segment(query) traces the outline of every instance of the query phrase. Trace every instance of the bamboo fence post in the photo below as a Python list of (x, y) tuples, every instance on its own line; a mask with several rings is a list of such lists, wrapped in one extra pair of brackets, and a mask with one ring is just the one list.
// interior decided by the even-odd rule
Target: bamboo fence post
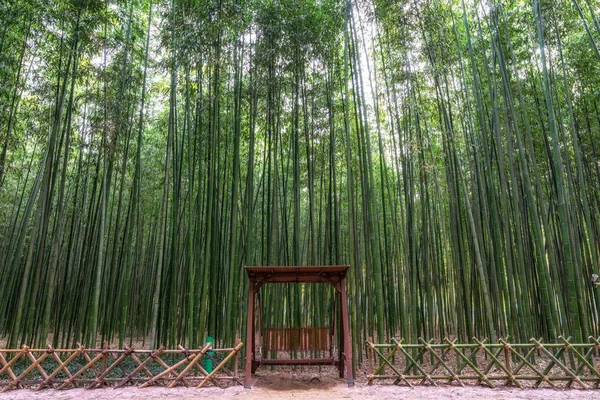
[[(125, 346), (123, 349), (126, 353), (127, 351), (129, 356), (133, 355), (133, 350), (135, 349), (128, 347), (130, 346)], [(119, 363), (118, 366), (120, 368), (124, 375), (127, 375), (127, 372), (122, 363)], [(116, 361), (119, 358), (112, 352), (109, 353), (112, 359)]]
[[(507, 375), (509, 381), (513, 382), (517, 387), (521, 388), (522, 386), (515, 378), (509, 369), (506, 368), (504, 364), (500, 362), (496, 355), (495, 355), (487, 348), (483, 342), (481, 342), (475, 338), (473, 339), (476, 343), (483, 348), (484, 352), (489, 355), (492, 360), (489, 365), (484, 372), (484, 376), (486, 375), (494, 364), (498, 365)], [(498, 354), (503, 350), (501, 349)]]
[(21, 380), (25, 377), (34, 369), (38, 369), (43, 378), (47, 379), (49, 377), (44, 370), (39, 365), (44, 359), (48, 357), (51, 353), (47, 350), (45, 353), (36, 359), (29, 351), (26, 352), (27, 356), (33, 363), (27, 368), (6, 387), (1, 391), (5, 392), (11, 389), (12, 385), (17, 386)]
[[(510, 344), (505, 342), (503, 347), (504, 351), (505, 362), (505, 366), (508, 371), (511, 371), (511, 359)], [(510, 377), (508, 381), (507, 382), (507, 383), (512, 381)]]
[(101, 375), (96, 378), (88, 387), (88, 389), (93, 389), (91, 388), (97, 387), (104, 383), (104, 379), (112, 370), (118, 366), (120, 366), (121, 362), (131, 354), (132, 350), (133, 349), (127, 349), (127, 351), (121, 355), (118, 359), (116, 359), (114, 363), (104, 370)]
[[(238, 377), (239, 369), (239, 352), (236, 352), (235, 354), (234, 365), (234, 373), (233, 375), (235, 380), (237, 381)], [(238, 338), (236, 338), (235, 342), (235, 346), (236, 346), (241, 343), (241, 340)]]
[[(192, 358), (190, 362), (178, 376), (170, 383), (168, 387), (171, 388), (175, 387), (179, 381), (181, 381), (191, 368), (196, 364), (198, 360), (202, 358), (207, 351), (211, 348), (213, 342), (208, 342), (205, 346), (197, 355)], [(206, 371), (200, 367), (202, 372), (203, 371), (206, 375)]]
[[(181, 366), (185, 364), (186, 362), (190, 361), (188, 356), (184, 355), (184, 359), (171, 366), (166, 365), (159, 357), (157, 360), (162, 366), (166, 368), (166, 369), (146, 382), (139, 387), (144, 388), (154, 383), (159, 380), (164, 376), (169, 374), (177, 370)], [(205, 348), (209, 347), (208, 344)]]
[[(370, 336), (367, 341), (367, 373), (368, 385), (372, 385), (375, 380), (393, 380), (394, 385), (401, 383), (408, 386), (429, 384), (434, 385), (443, 380), (463, 386), (466, 381), (492, 386), (492, 382), (502, 381), (520, 387), (522, 381), (531, 381), (537, 388), (543, 381), (556, 388), (568, 388), (578, 382), (583, 389), (591, 389), (600, 385), (600, 372), (596, 366), (598, 360), (596, 351), (600, 348), (600, 341), (591, 337), (589, 343), (570, 343), (570, 339), (559, 338), (561, 343), (544, 344), (534, 339), (530, 343), (512, 344), (505, 339), (499, 339), (497, 343), (486, 344), (474, 338), (472, 343), (458, 343), (444, 339), (444, 343), (426, 342), (420, 337), (419, 342), (405, 344), (393, 339), (391, 344), (374, 344)], [(227, 355), (221, 362), (213, 358), (216, 368), (209, 374), (201, 365), (200, 360), (213, 346), (209, 343), (201, 349), (190, 351), (180, 346), (167, 352), (185, 356), (181, 360), (170, 366), (159, 358), (165, 351), (162, 347), (155, 351), (139, 351), (150, 355), (142, 361), (135, 354), (135, 350), (126, 346), (123, 350), (113, 349), (105, 345), (103, 349), (88, 350), (95, 356), (91, 359), (82, 345), (75, 350), (63, 349), (53, 349), (49, 344), (45, 350), (24, 346), (19, 350), (0, 350), (0, 364), (6, 379), (0, 382), (0, 391), (5, 392), (23, 386), (38, 385), (35, 390), (55, 386), (59, 389), (92, 381), (86, 387), (90, 389), (106, 386), (121, 387), (130, 382), (145, 387), (158, 381), (167, 382), (167, 387), (175, 387), (179, 383), (190, 386), (190, 380), (201, 378), (198, 387), (203, 387), (210, 383), (220, 387), (223, 380), (243, 384), (239, 378), (240, 352), (244, 344), (237, 338), (234, 348), (214, 349)], [(391, 362), (394, 354), (404, 354), (408, 375)], [(88, 361), (72, 374), (68, 367), (80, 355)], [(166, 369), (154, 377), (146, 366), (154, 361)], [(30, 361), (24, 369), (16, 376), (12, 368), (18, 360), (26, 359)], [(476, 366), (472, 359), (477, 354), (489, 357), (484, 365)], [(571, 355), (579, 362), (570, 368), (562, 360), (565, 355)], [(100, 371), (99, 364), (110, 357), (116, 359)], [(280, 335), (292, 338), (289, 349), (299, 349), (294, 342), (293, 335)], [(55, 379), (60, 372), (67, 374), (67, 379)], [(132, 366), (124, 361), (129, 357), (136, 363)], [(381, 374), (384, 368), (390, 368), (391, 374)], [(4, 357), (8, 353), (15, 356), (9, 361)], [(69, 356), (63, 361), (59, 353), (65, 353)], [(147, 377), (135, 377), (143, 370)], [(233, 361), (234, 365), (230, 371), (226, 364)], [(536, 351), (540, 353), (535, 360), (530, 361)], [(48, 364), (48, 358), (55, 360), (56, 364)], [(446, 358), (454, 350), (456, 357)], [(91, 379), (88, 375), (95, 372), (97, 377)], [(199, 373), (190, 373), (194, 367)], [(468, 367), (470, 372), (460, 372)], [(521, 372), (523, 367), (527, 367), (526, 372)], [(376, 360), (381, 358), (381, 366)], [(538, 366), (535, 361), (544, 363)], [(115, 373), (120, 376), (110, 377)], [(418, 350), (416, 356), (411, 355)]]
[[(555, 362), (555, 364), (559, 366), (565, 373), (571, 377), (573, 381), (577, 383), (586, 389), (589, 388), (588, 385), (583, 382), (579, 377), (575, 375), (571, 369), (566, 366), (553, 354), (545, 348), (543, 344), (533, 338), (532, 341), (537, 345), (536, 348), (540, 350)], [(567, 351), (573, 348), (570, 344), (565, 344), (565, 348)]]
[[(136, 371), (136, 373), (140, 370), (144, 370), (147, 376), (151, 378), (153, 376), (151, 372), (146, 368), (146, 364), (142, 365), (143, 364), (141, 360), (134, 354), (136, 353), (131, 353), (130, 357), (131, 357), (138, 366), (134, 371)], [(149, 356), (150, 361), (153, 359)]]
[(600, 373), (595, 369), (593, 365), (588, 362), (587, 357), (585, 357), (575, 348), (563, 337), (559, 335), (559, 339), (568, 346), (570, 351), (575, 354), (578, 359), (580, 360), (580, 364), (578, 368), (575, 372), (575, 374), (577, 377), (582, 368), (584, 364), (592, 374), (599, 378), (600, 378)]
[[(0, 366), (1, 364), (3, 368), (7, 365), (7, 361), (6, 360), (2, 354), (1, 350), (0, 353)], [(12, 380), (16, 379), (16, 377), (10, 367), (7, 368), (7, 373)]]
[(21, 349), (17, 355), (11, 360), (4, 365), (0, 370), (0, 374), (1, 374), (8, 370), (14, 377), (14, 373), (12, 371), (11, 367), (18, 359), (22, 357), (22, 355), (26, 353), (29, 348), (25, 345), (23, 345)]
[[(103, 357), (102, 360), (102, 365), (101, 376), (107, 368), (107, 361), (108, 353), (106, 352)], [(103, 346), (104, 350), (108, 351), (109, 349), (109, 345), (107, 341), (105, 341)]]
[(70, 379), (74, 376), (70, 372), (67, 367), (68, 364), (79, 355), (80, 355), (83, 350), (83, 346), (79, 346), (63, 363), (59, 356), (54, 353), (56, 361), (59, 363), (59, 367), (53, 372), (40, 384), (36, 390), (41, 390), (45, 386), (50, 383), (53, 378), (60, 373), (61, 370), (64, 370), (68, 377), (67, 379)]
[(40, 374), (44, 379), (48, 377), (48, 376), (45, 370), (40, 365), (43, 360), (52, 354), (53, 350), (51, 346), (47, 345), (46, 351), (44, 353), (41, 357), (41, 361), (37, 361), (30, 351), (28, 354), (28, 357), (36, 367)]
[(91, 367), (95, 372), (97, 377), (99, 375), (97, 370), (94, 365), (94, 364), (104, 356), (104, 351), (92, 359), (88, 356), (84, 349), (83, 353), (86, 359), (89, 360), (87, 364), (78, 371), (70, 378), (65, 380), (64, 383), (57, 389), (63, 389), (67, 386), (75, 381), (77, 377), (81, 375), (87, 370)]
[[(471, 360), (458, 349), (458, 347), (455, 347), (455, 353), (474, 370), (474, 372), (492, 388), (496, 387), (492, 383), (488, 378), (488, 377), (483, 374)], [(448, 338), (446, 341), (449, 342)]]
[(368, 372), (369, 376), (368, 381), (368, 385), (372, 385), (373, 384), (373, 380), (372, 376), (374, 371), (373, 370), (373, 362), (374, 364), (373, 355), (373, 341), (372, 337), (369, 337), (367, 342), (368, 346), (368, 357), (369, 361), (368, 368), (369, 368)]
[[(384, 357), (378, 349), (374, 347), (373, 351), (384, 361), (378, 369), (378, 371), (382, 369), (385, 363), (398, 375), (399, 379), (404, 380), (411, 388), (412, 385), (405, 376), (405, 375), (393, 366), (388, 358)], [(406, 357), (410, 359), (414, 362), (412, 358), (402, 347), (401, 343), (392, 338), (396, 345), (406, 356)], [(425, 375), (427, 375), (424, 370), (422, 370), (420, 366), (415, 363), (416, 367)], [(431, 382), (434, 386), (438, 386), (432, 379)]]
[(440, 363), (451, 375), (450, 381), (456, 380), (462, 388), (464, 385), (459, 377), (436, 352), (429, 343), (425, 342), (423, 338), (419, 338), (419, 340), (423, 345), (425, 349), (429, 350), (430, 354), (438, 361), (432, 368), (431, 372), (428, 374), (429, 376), (437, 369)]
[(137, 373), (143, 369), (150, 379), (154, 378), (153, 377), (152, 373), (146, 368), (146, 364), (147, 365), (158, 357), (164, 351), (164, 347), (161, 346), (158, 350), (153, 351), (143, 362), (140, 362), (138, 358), (132, 353), (132, 358), (139, 364), (135, 369), (116, 385), (117, 388), (121, 387), (131, 379)]
[[(95, 361), (91, 364), (91, 368), (93, 369), (97, 377), (100, 373), (97, 368), (95, 364), (95, 362), (102, 358), (101, 356), (102, 354), (101, 352), (100, 357), (94, 357)], [(92, 361), (92, 359), (88, 354), (86, 349), (83, 349), (83, 350), (82, 354), (88, 363)]]

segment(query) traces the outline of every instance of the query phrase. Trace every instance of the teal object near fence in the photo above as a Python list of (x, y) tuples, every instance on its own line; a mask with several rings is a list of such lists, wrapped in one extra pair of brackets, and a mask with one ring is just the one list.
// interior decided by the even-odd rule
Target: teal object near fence
[[(211, 351), (208, 351), (207, 354), (209, 356), (205, 356), (204, 359), (203, 366), (206, 372), (210, 373), (212, 372), (214, 367), (213, 362), (214, 357), (215, 353)], [(214, 345), (214, 340), (212, 337), (208, 336), (206, 340), (206, 344), (210, 343)]]

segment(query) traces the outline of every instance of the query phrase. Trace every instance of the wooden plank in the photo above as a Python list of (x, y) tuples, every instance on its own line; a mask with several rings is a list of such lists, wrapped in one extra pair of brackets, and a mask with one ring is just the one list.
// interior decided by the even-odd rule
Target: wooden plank
[(261, 365), (338, 365), (339, 362), (333, 358), (303, 358), (301, 359), (262, 359), (260, 362)]

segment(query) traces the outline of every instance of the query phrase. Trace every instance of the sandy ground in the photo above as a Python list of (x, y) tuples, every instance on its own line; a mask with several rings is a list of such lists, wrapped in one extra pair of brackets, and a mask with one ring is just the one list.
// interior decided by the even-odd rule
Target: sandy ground
[(326, 387), (317, 384), (309, 389), (290, 388), (284, 389), (276, 389), (264, 387), (255, 387), (251, 389), (245, 389), (240, 386), (226, 389), (210, 388), (197, 389), (193, 388), (178, 388), (170, 389), (157, 387), (141, 389), (133, 387), (118, 389), (97, 389), (93, 390), (75, 389), (61, 391), (53, 390), (47, 390), (39, 392), (24, 389), (0, 394), (0, 399), (76, 399), (80, 400), (91, 399), (95, 400), (124, 399), (202, 399), (208, 400), (235, 399), (271, 399), (275, 400), (286, 399), (306, 399), (329, 400), (337, 399), (364, 400), (430, 399), (434, 400), (451, 399), (479, 400), (504, 399), (508, 400), (517, 399), (570, 399), (577, 400), (600, 399), (600, 391), (594, 391), (538, 389), (493, 389), (477, 387), (458, 388), (454, 387), (418, 387), (412, 388), (387, 385), (367, 386), (363, 384), (350, 388), (343, 384)]
[(135, 387), (116, 389), (109, 388), (88, 390), (79, 388), (59, 391), (50, 389), (37, 392), (26, 389), (16, 390), (6, 393), (0, 393), (0, 400), (47, 399), (98, 400), (127, 399), (201, 399), (210, 400), (235, 399), (254, 400), (271, 399), (275, 400), (296, 399), (332, 400), (336, 399), (365, 400), (427, 399), (438, 400), (460, 399), (473, 400), (495, 400), (530, 399), (534, 400), (563, 399), (581, 400), (600, 399), (600, 390), (576, 390), (530, 389), (502, 388), (492, 389), (483, 387), (469, 386), (463, 388), (454, 386), (436, 387), (416, 387), (412, 389), (405, 386), (394, 386), (390, 384), (367, 386), (365, 381), (358, 381), (354, 387), (349, 388), (343, 380), (313, 373), (291, 373), (284, 374), (273, 371), (259, 371), (253, 383), (252, 389), (245, 389), (240, 386), (234, 386), (224, 389), (209, 387), (201, 389), (181, 387), (170, 389), (162, 387), (151, 387), (142, 389)]

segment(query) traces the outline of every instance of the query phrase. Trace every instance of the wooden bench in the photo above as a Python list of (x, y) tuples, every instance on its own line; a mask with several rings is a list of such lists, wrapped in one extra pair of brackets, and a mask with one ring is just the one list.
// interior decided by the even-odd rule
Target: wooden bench
[(330, 327), (299, 327), (295, 328), (267, 328), (263, 329), (262, 340), (263, 354), (282, 351), (287, 352), (303, 352), (326, 351), (332, 350), (331, 330)]

